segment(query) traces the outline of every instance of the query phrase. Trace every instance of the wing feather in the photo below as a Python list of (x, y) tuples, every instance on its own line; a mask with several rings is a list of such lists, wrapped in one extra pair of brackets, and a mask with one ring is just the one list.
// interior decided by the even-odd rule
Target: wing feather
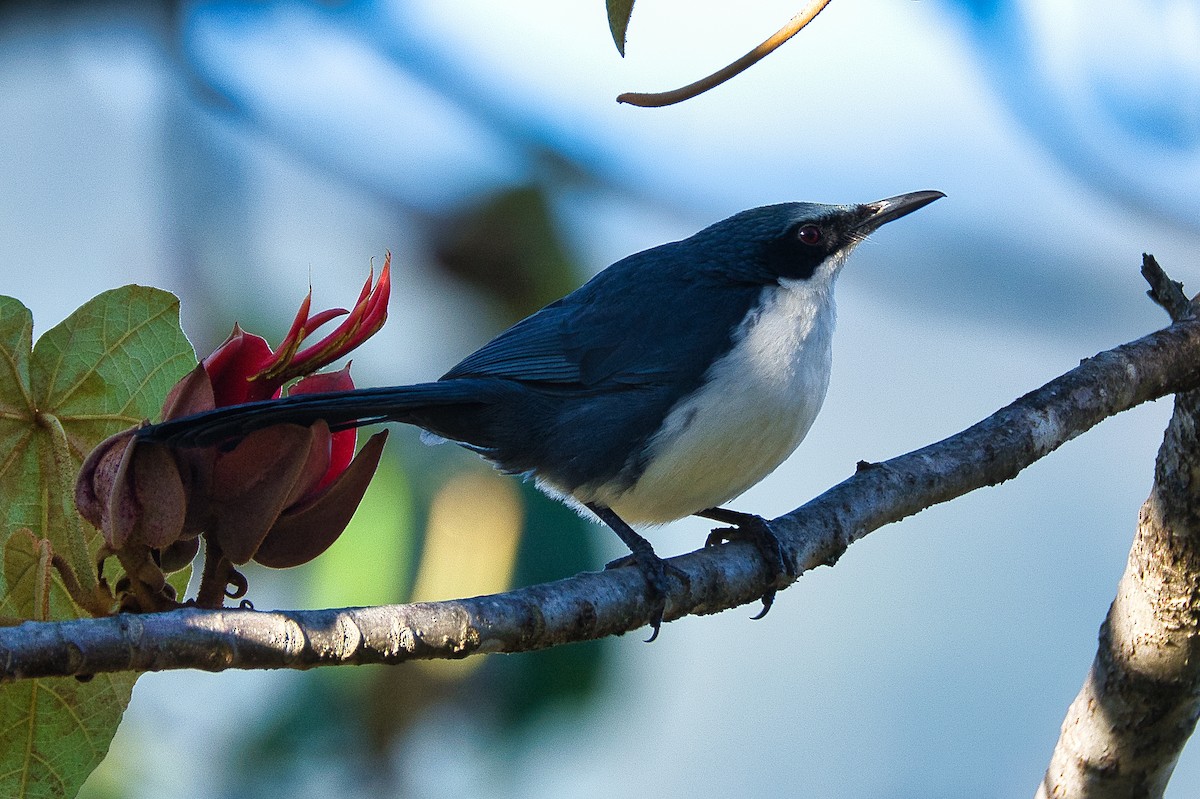
[(761, 289), (754, 285), (720, 285), (720, 304), (711, 303), (713, 285), (686, 259), (664, 259), (655, 249), (631, 256), (601, 272), (581, 288), (514, 325), (448, 371), (442, 380), (466, 377), (492, 377), (580, 389), (650, 386), (697, 382), (708, 365), (729, 343), (730, 330), (742, 319)]

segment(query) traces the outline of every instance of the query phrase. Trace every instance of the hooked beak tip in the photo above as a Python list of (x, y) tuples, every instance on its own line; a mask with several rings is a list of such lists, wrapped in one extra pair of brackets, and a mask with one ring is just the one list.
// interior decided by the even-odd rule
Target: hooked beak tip
[(865, 204), (860, 207), (865, 214), (859, 226), (868, 232), (877, 228), (886, 223), (907, 215), (945, 196), (943, 192), (932, 190), (923, 190), (904, 194)]

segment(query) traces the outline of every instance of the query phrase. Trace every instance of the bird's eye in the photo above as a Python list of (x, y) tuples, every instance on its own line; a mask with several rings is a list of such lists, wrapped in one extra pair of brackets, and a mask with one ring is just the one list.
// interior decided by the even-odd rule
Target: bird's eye
[(821, 230), (817, 225), (807, 224), (799, 228), (796, 235), (800, 242), (806, 245), (813, 246), (819, 244), (823, 238), (823, 234)]

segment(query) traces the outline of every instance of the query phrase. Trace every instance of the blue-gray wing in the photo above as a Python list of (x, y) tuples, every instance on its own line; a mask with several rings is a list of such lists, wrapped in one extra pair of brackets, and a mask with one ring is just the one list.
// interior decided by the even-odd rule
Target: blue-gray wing
[(580, 365), (570, 350), (569, 342), (574, 308), (564, 298), (514, 325), (455, 366), (443, 376), (442, 380), (473, 376), (491, 376), (523, 381), (571, 384), (581, 382)]
[(581, 288), (514, 325), (450, 370), (442, 379), (483, 376), (586, 389), (625, 386), (659, 386), (696, 383), (711, 362), (728, 346), (731, 329), (745, 316), (761, 287), (724, 285), (718, 288), (698, 274), (693, 264), (673, 262), (663, 257), (664, 247), (632, 256), (606, 269)]

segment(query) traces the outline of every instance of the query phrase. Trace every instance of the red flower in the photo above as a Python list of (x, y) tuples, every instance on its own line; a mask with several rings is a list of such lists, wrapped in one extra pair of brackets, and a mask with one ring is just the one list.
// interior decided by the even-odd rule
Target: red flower
[[(103, 532), (107, 550), (120, 559), (128, 577), (123, 606), (151, 611), (174, 603), (162, 572), (184, 567), (198, 551), (200, 537), (207, 543), (204, 575), (196, 602), (218, 607), (226, 596), (240, 596), (246, 584), (232, 566), (253, 560), (277, 568), (302, 564), (322, 553), (342, 533), (356, 509), (378, 464), (387, 433), (375, 434), (355, 457), (357, 430), (331, 432), (323, 422), (311, 426), (279, 425), (252, 433), (228, 450), (215, 447), (177, 450), (137, 440), (131, 429), (105, 440), (88, 458), (77, 482), (76, 501), (82, 515)], [(281, 396), (285, 384), (299, 377), (288, 393), (312, 393), (353, 389), (348, 366), (328, 374), (315, 371), (346, 354), (375, 333), (385, 321), (390, 288), (390, 253), (375, 285), (371, 274), (352, 310), (331, 309), (309, 316), (312, 292), (305, 298), (286, 337), (274, 351), (264, 339), (235, 327), (229, 338), (171, 390), (163, 406), (164, 421), (209, 409)], [(347, 317), (329, 335), (301, 350), (301, 345), (317, 328), (340, 316)]]
[[(377, 284), (372, 288), (373, 272), (369, 276), (352, 310), (330, 309), (310, 317), (311, 290), (302, 303), (287, 335), (273, 352), (264, 338), (243, 332), (236, 324), (230, 337), (201, 363), (213, 383), (215, 404), (219, 407), (278, 397), (283, 385), (294, 378), (310, 375), (353, 350), (380, 329), (385, 322), (390, 291), (390, 256), (389, 252)], [(338, 316), (347, 316), (338, 327), (318, 342), (302, 350), (300, 346), (312, 332)]]

